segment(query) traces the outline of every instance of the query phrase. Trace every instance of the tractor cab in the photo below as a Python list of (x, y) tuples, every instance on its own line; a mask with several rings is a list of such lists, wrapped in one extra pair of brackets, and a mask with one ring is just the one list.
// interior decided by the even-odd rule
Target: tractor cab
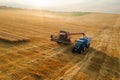
[(75, 52), (80, 53), (84, 52), (86, 48), (87, 48), (91, 45), (90, 44), (91, 39), (87, 37), (85, 38), (81, 38), (78, 40), (76, 40), (76, 42), (72, 50), (73, 54)]

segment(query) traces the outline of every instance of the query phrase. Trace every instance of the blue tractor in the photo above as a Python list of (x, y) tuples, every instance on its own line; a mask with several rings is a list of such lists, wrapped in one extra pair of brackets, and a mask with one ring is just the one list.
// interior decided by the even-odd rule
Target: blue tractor
[(80, 40), (76, 40), (76, 42), (72, 50), (73, 53), (81, 53), (85, 51), (85, 49), (90, 47), (90, 45), (91, 39), (87, 37), (83, 37), (83, 38), (78, 39)]

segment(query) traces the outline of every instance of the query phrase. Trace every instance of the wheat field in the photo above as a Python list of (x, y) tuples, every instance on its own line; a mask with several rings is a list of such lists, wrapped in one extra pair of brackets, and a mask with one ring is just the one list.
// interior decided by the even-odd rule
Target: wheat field
[[(79, 16), (72, 16), (57, 15), (56, 13), (48, 11), (27, 10), (17, 9), (0, 9), (0, 80), (119, 80), (120, 78), (120, 23), (120, 15), (118, 14), (93, 13), (89, 13)], [(85, 32), (87, 36), (91, 37), (92, 40), (91, 47), (82, 54), (75, 54), (71, 52), (72, 47), (73, 47), (75, 42), (74, 41), (79, 38), (83, 36), (79, 35), (75, 35), (71, 36), (72, 41), (72, 45), (58, 45), (57, 43), (50, 41), (50, 36), (51, 34), (55, 34), (57, 35), (60, 30), (63, 30), (71, 32)], [(29, 39), (29, 41), (13, 42), (7, 42), (10, 40)]]

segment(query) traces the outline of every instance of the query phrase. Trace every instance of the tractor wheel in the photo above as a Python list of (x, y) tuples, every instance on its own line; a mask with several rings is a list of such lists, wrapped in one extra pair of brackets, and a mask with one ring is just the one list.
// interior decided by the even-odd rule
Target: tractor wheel
[(83, 47), (82, 50), (83, 53), (85, 51), (85, 47)]

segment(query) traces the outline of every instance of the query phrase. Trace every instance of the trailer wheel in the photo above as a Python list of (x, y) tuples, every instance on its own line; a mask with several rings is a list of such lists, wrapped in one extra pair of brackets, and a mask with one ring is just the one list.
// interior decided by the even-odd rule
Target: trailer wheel
[(83, 53), (85, 51), (85, 47), (83, 47), (82, 50)]
[(90, 44), (88, 44), (87, 47), (88, 49), (90, 46)]
[(85, 47), (82, 47), (79, 52), (82, 53), (85, 51), (84, 48)]
[(75, 53), (74, 49), (72, 49), (72, 53)]
[(73, 46), (72, 53), (75, 53), (76, 52), (74, 47)]
[(82, 52), (82, 50), (80, 48), (78, 52), (80, 55)]
[(72, 53), (74, 53), (74, 46), (72, 49)]

